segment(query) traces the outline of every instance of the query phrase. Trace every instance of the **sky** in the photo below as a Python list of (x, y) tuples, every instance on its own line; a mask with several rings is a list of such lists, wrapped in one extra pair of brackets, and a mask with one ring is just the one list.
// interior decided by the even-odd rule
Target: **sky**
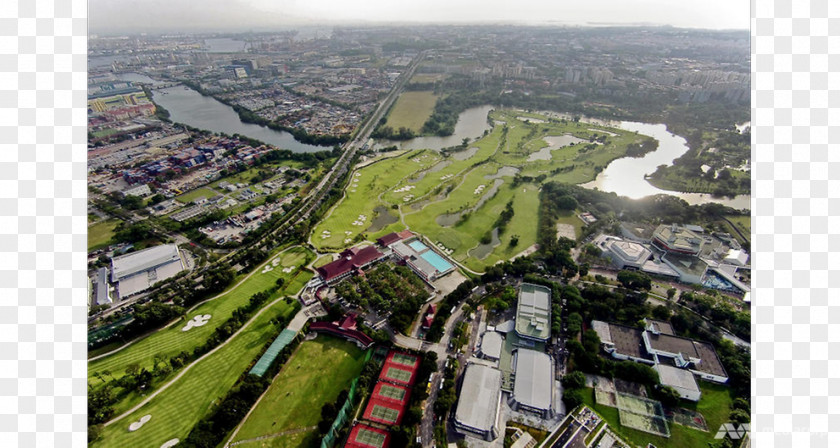
[(238, 31), (280, 29), (302, 25), (333, 24), (430, 23), (499, 23), (557, 25), (668, 25), (684, 28), (737, 29), (748, 30), (750, 25), (750, 0), (452, 0), (88, 0), (89, 32), (94, 33), (115, 33), (193, 31)]

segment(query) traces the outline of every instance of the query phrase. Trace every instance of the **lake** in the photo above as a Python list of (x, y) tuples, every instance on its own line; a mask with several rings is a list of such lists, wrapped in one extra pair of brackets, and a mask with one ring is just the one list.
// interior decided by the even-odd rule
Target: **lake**
[(483, 135), (484, 131), (492, 128), (487, 121), (487, 114), (495, 107), (486, 105), (468, 109), (460, 114), (452, 135), (444, 137), (433, 136), (421, 137), (403, 141), (378, 140), (375, 147), (378, 148), (395, 145), (400, 149), (428, 149), (439, 150), (443, 148), (454, 146), (461, 145), (464, 138), (468, 138), (472, 140)]
[(614, 160), (598, 175), (594, 181), (580, 185), (586, 188), (596, 188), (602, 191), (611, 192), (634, 199), (657, 194), (666, 194), (678, 197), (693, 205), (715, 202), (737, 209), (750, 209), (750, 195), (740, 195), (733, 198), (723, 198), (701, 193), (683, 193), (659, 189), (646, 181), (645, 176), (654, 172), (659, 165), (672, 165), (674, 160), (682, 155), (689, 149), (684, 138), (668, 132), (664, 124), (654, 124), (631, 122), (619, 122), (618, 127), (625, 130), (634, 131), (640, 134), (650, 136), (659, 141), (658, 149), (639, 158), (624, 157)]

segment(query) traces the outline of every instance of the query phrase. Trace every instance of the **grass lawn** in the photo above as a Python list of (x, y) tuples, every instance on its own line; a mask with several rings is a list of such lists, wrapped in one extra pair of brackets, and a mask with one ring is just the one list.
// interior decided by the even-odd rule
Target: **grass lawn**
[(387, 119), (386, 126), (390, 126), (396, 131), (401, 127), (405, 127), (419, 134), (423, 125), (431, 115), (437, 100), (437, 96), (431, 91), (406, 91), (400, 95), (390, 112)]
[[(321, 408), (324, 404), (335, 401), (340, 391), (349, 387), (350, 383), (362, 370), (365, 356), (364, 352), (351, 343), (340, 339), (320, 334), (314, 341), (303, 342), (275, 379), (268, 391), (242, 426), (236, 437), (236, 441), (251, 439), (257, 437), (317, 425), (321, 417)], [(314, 430), (306, 432), (315, 435)], [(281, 444), (268, 446), (285, 446)]]
[(693, 403), (683, 400), (682, 407), (700, 412), (705, 417), (709, 432), (704, 432), (676, 424), (669, 423), (671, 438), (665, 438), (621, 426), (618, 409), (596, 404), (594, 398), (594, 389), (588, 389), (584, 394), (584, 403), (601, 415), (615, 432), (634, 445), (645, 446), (650, 442), (660, 448), (706, 447), (709, 442), (715, 442), (714, 436), (721, 424), (727, 422), (732, 399), (729, 394), (730, 389), (725, 386), (699, 381), (702, 397), (699, 403)]
[(560, 216), (557, 221), (558, 224), (568, 224), (574, 226), (575, 237), (579, 238), (582, 233), (582, 230), (584, 226), (584, 222), (576, 216), (577, 211), (561, 211)]
[(98, 249), (107, 246), (110, 242), (114, 235), (114, 230), (121, 220), (113, 219), (109, 219), (104, 221), (99, 222), (88, 227), (88, 251)]
[(208, 199), (217, 195), (220, 194), (215, 191), (205, 187), (195, 189), (176, 197), (175, 199), (183, 203), (190, 203), (197, 199), (203, 197)]
[(243, 448), (293, 448), (314, 447), (319, 446), (319, 440), (315, 431), (307, 431), (271, 438), (241, 443), (236, 446)]
[[(252, 295), (273, 286), (278, 278), (285, 278), (289, 284), (274, 297), (293, 292), (300, 278), (309, 278), (312, 274), (305, 271), (300, 272), (294, 282), (289, 282), (292, 273), (283, 273), (283, 267), (292, 266), (301, 266), (311, 254), (308, 250), (295, 246), (277, 256), (282, 258), (281, 263), (269, 272), (263, 273), (263, 268), (259, 267), (242, 285), (231, 289), (223, 296), (205, 303), (188, 313), (184, 319), (143, 339), (112, 355), (88, 363), (88, 382), (97, 388), (102, 382), (94, 375), (103, 374), (107, 380), (109, 377), (118, 378), (124, 375), (127, 367), (134, 364), (152, 371), (155, 355), (163, 356), (166, 360), (182, 351), (190, 352), (205, 342), (215, 329), (230, 317), (235, 309), (247, 303)], [(207, 325), (193, 328), (185, 332), (181, 330), (188, 320), (199, 314), (208, 314), (212, 316)], [(143, 399), (136, 393), (130, 393), (114, 407), (118, 413), (129, 408)], [(234, 285), (242, 279), (238, 277)]]
[[(269, 321), (280, 313), (291, 314), (293, 307), (281, 300), (262, 313), (238, 335), (231, 339), (229, 343), (212, 355), (197, 363), (174, 384), (132, 414), (105, 428), (99, 441), (89, 446), (95, 447), (156, 447), (173, 438), (185, 439), (194, 425), (216, 405), (257, 357), (267, 340), (281, 331)], [(151, 415), (152, 419), (136, 432), (128, 432), (128, 425), (146, 415)], [(285, 294), (296, 292), (286, 288)]]
[[(353, 173), (352, 178), (345, 191), (345, 197), (328, 212), (328, 216), (315, 227), (311, 236), (312, 243), (317, 249), (338, 250), (350, 245), (355, 237), (369, 228), (374, 217), (374, 208), (382, 204), (377, 198), (384, 193), (391, 190), (405, 177), (420, 169), (426, 168), (439, 160), (440, 156), (430, 151), (413, 151), (399, 157), (389, 158), (367, 166)], [(364, 222), (360, 224), (359, 215), (364, 215)], [(402, 192), (403, 196), (411, 192)]]
[(430, 83), (442, 80), (448, 77), (448, 74), (436, 73), (417, 73), (410, 80), (409, 84), (415, 84)]
[[(431, 159), (419, 164), (410, 161), (418, 157), (417, 151), (360, 169), (358, 182), (349, 184), (346, 196), (334, 209), (331, 215), (313, 231), (312, 244), (322, 249), (338, 250), (353, 244), (355, 237), (364, 232), (376, 206), (398, 207), (404, 219), (364, 237), (369, 241), (390, 232), (409, 228), (453, 250), (452, 257), (472, 270), (482, 271), (488, 266), (515, 256), (536, 242), (540, 182), (524, 182), (514, 188), (513, 180), (516, 173), (534, 178), (541, 176), (547, 181), (582, 183), (594, 179), (597, 168), (603, 168), (614, 159), (626, 155), (627, 145), (644, 141), (647, 137), (626, 131), (601, 126), (569, 122), (549, 122), (546, 116), (524, 112), (504, 110), (491, 112), (491, 119), (507, 122), (507, 130), (497, 125), (484, 137), (473, 143), (478, 150), (470, 157), (460, 161), (453, 156), (441, 160), (439, 154), (428, 152), (419, 153)], [(514, 215), (505, 232), (499, 235), (499, 244), (491, 249), (485, 246), (479, 248), (481, 238), (496, 227), (496, 221), (509, 201), (513, 201)], [(543, 138), (567, 136), (567, 134), (586, 141), (561, 147), (562, 140), (556, 142), (559, 148), (545, 153), (549, 143)], [(459, 213), (470, 210), (469, 218), (459, 223), (443, 225), (438, 220), (443, 215)], [(583, 223), (571, 213), (558, 221), (574, 226), (576, 235), (580, 235)], [(525, 123), (517, 117), (541, 118), (545, 123)], [(366, 215), (367, 221), (362, 225), (354, 224), (360, 215)], [(602, 137), (604, 144), (590, 145), (589, 140)], [(518, 234), (518, 245), (510, 246), (511, 238)], [(533, 154), (542, 151), (543, 159), (534, 159)], [(493, 185), (502, 182), (493, 195)]]
[[(734, 223), (738, 230), (746, 236), (746, 241), (749, 242), (751, 238), (751, 216), (735, 215), (730, 215), (725, 217), (733, 223)], [(735, 237), (741, 242), (744, 242), (737, 232), (733, 231), (732, 230), (731, 234)], [(731, 227), (730, 223), (725, 224), (729, 227)]]

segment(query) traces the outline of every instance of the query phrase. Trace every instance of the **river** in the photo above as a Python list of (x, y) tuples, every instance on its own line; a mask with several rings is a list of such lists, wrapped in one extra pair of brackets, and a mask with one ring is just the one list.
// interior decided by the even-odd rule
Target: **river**
[[(181, 86), (153, 91), (154, 102), (168, 110), (172, 121), (185, 124), (192, 127), (230, 135), (237, 134), (256, 139), (283, 149), (288, 149), (295, 152), (312, 152), (329, 150), (330, 146), (321, 146), (305, 144), (298, 141), (288, 132), (274, 130), (254, 124), (242, 122), (236, 112), (230, 107), (211, 97), (204, 96), (194, 90)], [(145, 78), (151, 79), (144, 75), (132, 74), (122, 74), (121, 79), (139, 82), (148, 82)]]

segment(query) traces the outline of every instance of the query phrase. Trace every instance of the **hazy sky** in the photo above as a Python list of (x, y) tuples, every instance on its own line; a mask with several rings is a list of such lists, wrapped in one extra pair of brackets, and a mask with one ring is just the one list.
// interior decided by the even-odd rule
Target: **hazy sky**
[(324, 23), (440, 22), (449, 23), (495, 22), (534, 24), (584, 25), (589, 24), (647, 24), (694, 28), (729, 29), (750, 29), (750, 0), (425, 0), (89, 0), (89, 28), (91, 33), (105, 33), (147, 31), (204, 31), (217, 29), (221, 31), (242, 30)]

